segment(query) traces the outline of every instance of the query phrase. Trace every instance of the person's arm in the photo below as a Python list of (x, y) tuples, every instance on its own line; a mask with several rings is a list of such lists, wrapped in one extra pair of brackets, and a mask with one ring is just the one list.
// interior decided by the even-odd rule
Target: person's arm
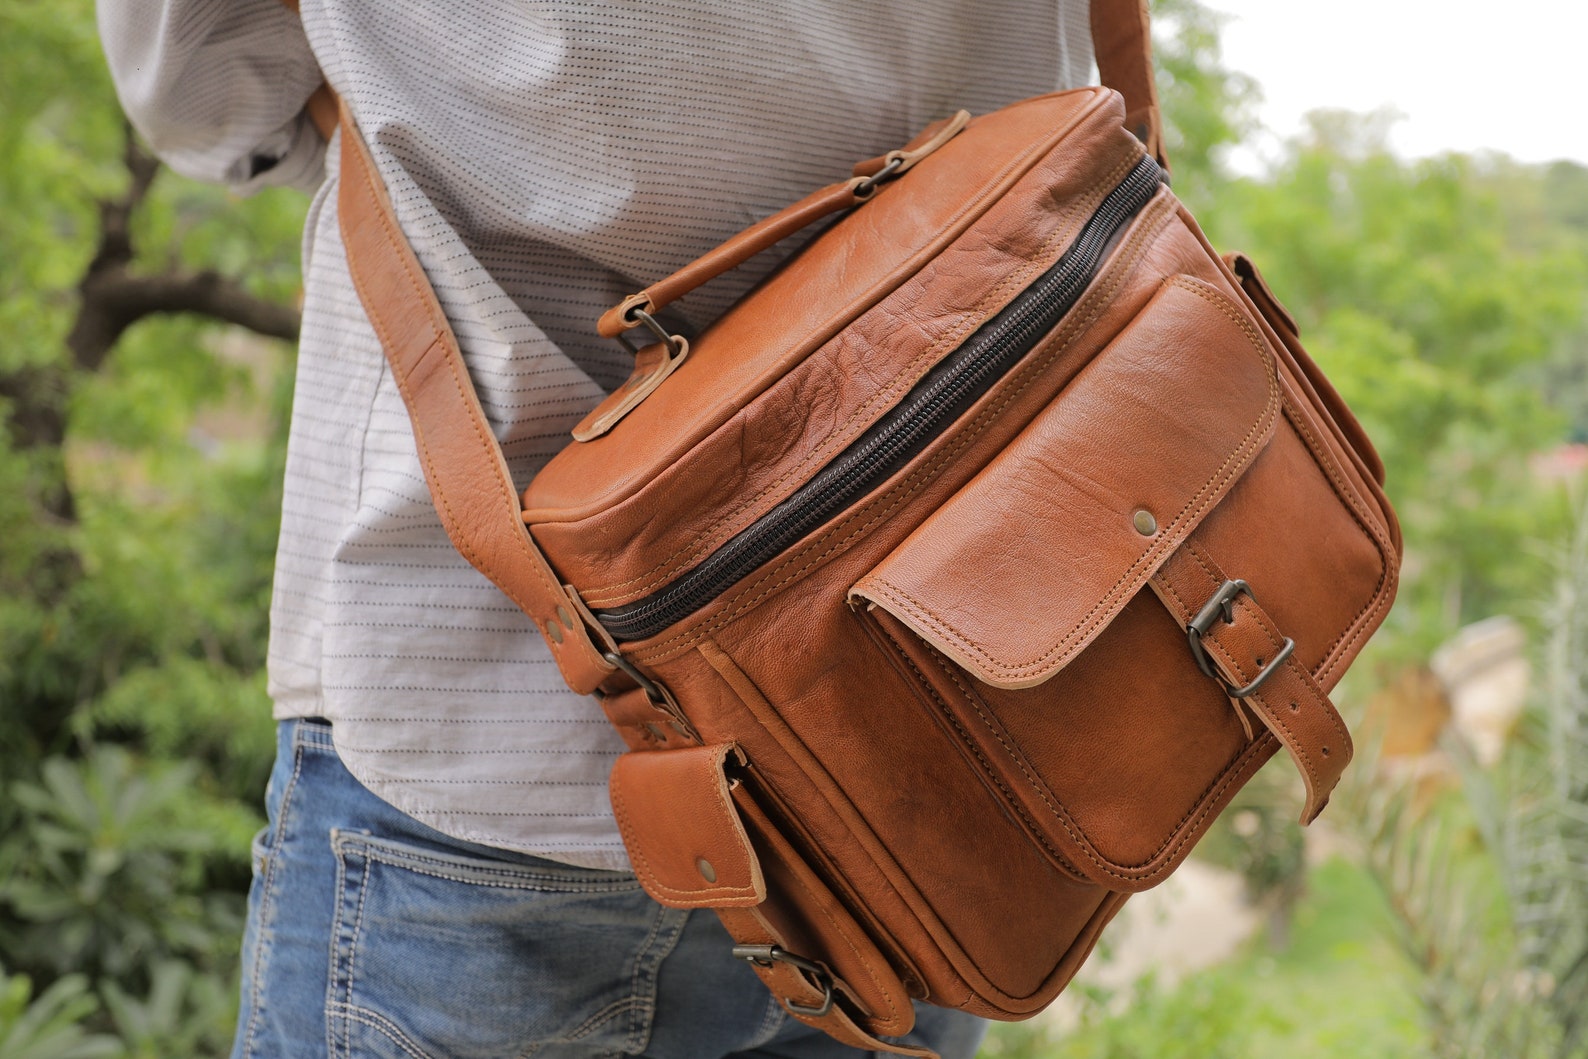
[(160, 157), (181, 174), (248, 192), (266, 184), (290, 184), (309, 191), (322, 180), (324, 144), (302, 109), (322, 78), (298, 17), (275, 0), (98, 0), (97, 15), (101, 38), (116, 89), (129, 119)]

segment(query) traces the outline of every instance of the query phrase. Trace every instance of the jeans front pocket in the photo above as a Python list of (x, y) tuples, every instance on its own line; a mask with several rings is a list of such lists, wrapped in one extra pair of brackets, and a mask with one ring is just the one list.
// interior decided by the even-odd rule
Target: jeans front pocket
[(332, 1055), (346, 1057), (476, 1057), (536, 1054), (551, 1045), (563, 1045), (556, 1054), (604, 1055), (643, 1049), (654, 1004), (657, 967), (677, 941), (685, 916), (653, 905), (631, 877), (543, 862), (533, 864), (485, 860), (341, 829), (331, 837), (337, 863), (337, 901), (327, 1013)]

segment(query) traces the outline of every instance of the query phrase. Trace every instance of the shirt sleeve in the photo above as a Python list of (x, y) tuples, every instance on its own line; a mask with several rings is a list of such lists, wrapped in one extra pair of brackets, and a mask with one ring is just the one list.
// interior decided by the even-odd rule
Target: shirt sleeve
[(276, 0), (98, 0), (98, 31), (124, 112), (158, 155), (177, 172), (247, 193), (266, 185), (285, 184), (311, 191), (323, 178), (324, 143), (303, 112), (304, 102), (323, 79), (298, 17)]

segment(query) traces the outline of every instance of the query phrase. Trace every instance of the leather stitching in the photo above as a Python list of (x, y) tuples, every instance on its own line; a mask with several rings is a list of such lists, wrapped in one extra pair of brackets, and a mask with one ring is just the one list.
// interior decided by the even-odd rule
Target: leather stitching
[[(413, 298), (423, 306), (433, 337), (419, 357), (394, 363), (394, 378), (411, 413), (413, 431), (435, 499), (445, 509), (446, 524), (460, 528), (454, 542), (467, 560), (500, 587), (527, 613), (549, 613), (561, 597), (520, 522), (516, 493), (500, 467), (500, 449), (484, 426), (471, 383), (464, 377), (461, 356), (440, 311), (432, 290), (417, 271), (418, 266), (382, 201), (374, 165), (349, 115), (343, 121), (344, 159), (351, 158), (357, 179), (352, 191), (362, 194), (367, 206), (367, 216), (373, 216), (388, 247), (387, 261), (395, 263)], [(417, 396), (409, 383), (409, 371), (439, 346), (478, 443), (498, 469), (492, 474), (502, 505), (516, 525), (511, 539), (548, 598), (539, 601), (519, 599), (518, 582), (501, 577), (499, 565), (475, 547), (446, 496), (418, 414)], [(386, 350), (400, 348), (394, 340), (384, 313), (369, 307), (381, 304), (368, 290), (368, 277), (350, 254), (349, 272), (366, 310), (366, 315)], [(547, 640), (566, 678), (562, 649)], [(582, 643), (583, 629), (574, 629), (572, 644)], [(581, 660), (599, 670), (605, 668), (592, 657)]]
[(1121, 599), (1142, 587), (1138, 572), (1181, 544), (1181, 529), (1188, 521), (1194, 523), (1222, 497), (1223, 488), (1248, 467), (1249, 457), (1267, 437), (1279, 410), (1279, 387), (1274, 361), (1260, 335), (1242, 318), (1224, 295), (1188, 277), (1178, 276), (1169, 282), (1204, 299), (1239, 326), (1264, 365), (1269, 387), (1268, 401), (1238, 446), (1165, 527), (1158, 544), (1142, 552), (1072, 630), (1047, 651), (1033, 660), (1009, 665), (996, 658), (985, 644), (966, 634), (901, 587), (875, 575), (868, 577), (865, 593), (878, 592), (922, 622), (982, 658), (990, 669), (1012, 678), (1042, 673), (1056, 657), (1064, 656), (1077, 641), (1086, 639), (1097, 627), (1111, 621)]
[[(1111, 300), (1115, 290), (1132, 271), (1151, 240), (1172, 218), (1167, 192), (1163, 192), (1144, 210), (1138, 231), (1132, 235), (1109, 270), (1109, 280), (1091, 293), (1087, 313), (1062, 326), (1044, 343), (1044, 350), (1011, 378), (1012, 387), (991, 404), (934, 459), (911, 472), (890, 490), (859, 506), (831, 526), (826, 532), (746, 586), (732, 603), (707, 625), (681, 632), (635, 654), (638, 659), (653, 663), (667, 660), (673, 652), (687, 648), (702, 637), (718, 630), (786, 585), (797, 580), (883, 520), (964, 451), (998, 418), (1004, 408), (1029, 388), (1035, 377), (1069, 348), (1070, 344), (1092, 324)], [(848, 528), (851, 532), (833, 544), (831, 539)], [(826, 545), (826, 549), (812, 557), (810, 553)], [(864, 518), (858, 527), (851, 526)]]
[[(1320, 769), (1307, 742), (1298, 739), (1280, 710), (1275, 709), (1262, 690), (1251, 696), (1265, 723), (1278, 734), (1306, 775), (1309, 791), (1309, 804), (1317, 801), (1316, 792), (1322, 787)], [(1303, 667), (1292, 656), (1276, 676), (1283, 674), (1301, 686), (1301, 697), (1320, 710), (1342, 741), (1342, 750), (1351, 746), (1350, 737), (1337, 713)], [(1245, 613), (1251, 616), (1275, 652), (1282, 647), (1283, 641), (1266, 612), (1244, 598), (1235, 604)], [(1229, 671), (1237, 675), (1243, 683), (1255, 676), (1239, 663), (1230, 649), (1219, 640), (1216, 631), (1204, 640), (1204, 645), (1215, 653)], [(1188, 542), (1186, 553), (1207, 576), (1211, 585), (1222, 583), (1225, 577), (1198, 548)], [(1334, 785), (1332, 781), (1322, 793), (1326, 796)]]
[[(985, 775), (1005, 797), (1009, 806), (1027, 825), (1040, 846), (1080, 881), (1093, 882), (1068, 863), (1068, 859), (1049, 840), (1010, 787), (1004, 783), (996, 768), (954, 713), (952, 709), (927, 678), (902, 644), (880, 623), (873, 622), (902, 660), (916, 676), (920, 688), (940, 707), (941, 715), (957, 732), (964, 747), (972, 752), (980, 764)], [(962, 692), (966, 690), (950, 670), (948, 675)], [(933, 652), (934, 661), (944, 661)]]
[[(739, 819), (737, 810), (726, 793), (724, 784), (713, 781), (713, 790), (720, 807), (724, 809), (732, 823), (735, 836), (742, 844), (739, 852), (747, 854), (752, 868), (752, 882), (746, 886), (725, 885), (703, 889), (681, 889), (669, 886), (657, 875), (642, 846), (630, 845), (631, 859), (639, 877), (646, 882), (648, 891), (653, 885), (660, 892), (674, 899), (690, 899), (680, 903), (693, 908), (710, 907), (712, 898), (730, 898), (739, 899), (756, 896), (753, 878), (754, 853), (749, 849), (747, 836)], [(618, 785), (611, 788), (611, 800), (615, 816), (624, 835), (630, 833), (629, 825), (631, 820), (626, 799)], [(718, 752), (716, 765), (720, 766), (727, 752), (727, 744)]]
[(1199, 820), (1206, 815), (1206, 801), (1221, 792), (1239, 772), (1256, 743), (1251, 744), (1230, 764), (1204, 788), (1158, 848), (1141, 862), (1142, 867), (1133, 870), (1102, 857), (1082, 830), (1048, 788), (1032, 771), (1024, 757), (998, 729), (972, 688), (965, 684), (951, 661), (937, 655), (937, 660), (966, 697), (994, 738), (998, 740), (1025, 777), (1030, 786), (1088, 858), (1108, 875), (1123, 880), (1148, 880), (1173, 870), (1165, 864), (1148, 871), (1144, 869), (1167, 852), (1171, 861), (1187, 839), (1182, 830), (1194, 816)]
[[(886, 1006), (888, 1021), (895, 1021), (898, 1016), (898, 1007), (890, 991), (885, 987), (878, 975), (874, 961), (855, 942), (849, 929), (835, 916), (829, 902), (837, 899), (828, 891), (828, 901), (822, 900), (822, 894), (813, 889), (799, 867), (811, 870), (790, 844), (789, 851), (790, 873), (795, 883), (808, 895), (815, 907), (841, 937), (877, 987)], [(763, 824), (775, 832), (776, 828), (768, 816)], [(779, 832), (778, 837), (787, 844), (788, 839)], [(764, 811), (757, 805), (755, 810), (765, 816)]]
[[(1045, 258), (1057, 244), (1071, 240), (1078, 230), (1071, 231), (1067, 223), (1079, 212), (1089, 213), (1141, 158), (1136, 154), (1107, 174), (1090, 194), (1058, 214), (1059, 227), (1034, 253), (1025, 267), (1006, 277), (965, 314), (965, 321), (918, 354), (885, 388), (871, 395), (819, 444), (796, 463), (735, 507), (711, 534), (687, 541), (648, 573), (585, 593), (602, 605), (619, 595), (642, 594), (666, 582), (678, 569), (741, 530), (746, 516), (767, 497), (848, 442), (871, 423), (873, 409), (892, 400), (915, 382), (933, 363), (994, 315), (990, 308), (1000, 302), (1011, 287), (1023, 287), (1033, 274), (1053, 266)], [(914, 275), (919, 275), (943, 257), (941, 253)], [(895, 288), (895, 292), (908, 283), (911, 276)], [(964, 210), (951, 221), (956, 224)]]
[(1370, 627), (1376, 627), (1377, 622), (1362, 620), (1370, 614), (1381, 614), (1391, 604), (1385, 589), (1394, 565), (1388, 558), (1393, 550), (1386, 533), (1368, 513), (1362, 510), (1358, 492), (1342, 480), (1332, 459), (1326, 458), (1323, 447), (1299, 414), (1290, 408), (1287, 400), (1287, 417), (1312, 452), (1318, 465), (1323, 468), (1337, 495), (1346, 502), (1359, 526), (1376, 545), (1384, 560), (1382, 573), (1373, 595), (1326, 651), (1325, 657), (1333, 659), (1323, 671), (1330, 674), (1341, 665), (1345, 654), (1338, 651), (1341, 646), (1353, 646), (1367, 636)]

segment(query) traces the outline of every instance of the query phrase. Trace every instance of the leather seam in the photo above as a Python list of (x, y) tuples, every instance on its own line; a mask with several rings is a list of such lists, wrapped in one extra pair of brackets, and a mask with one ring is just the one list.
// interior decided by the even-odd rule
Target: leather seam
[[(996, 420), (1003, 410), (1033, 384), (1037, 375), (1070, 347), (1103, 312), (1115, 292), (1144, 256), (1148, 242), (1172, 220), (1166, 195), (1144, 210), (1141, 227), (1115, 262), (1108, 282), (1093, 292), (1088, 314), (1065, 323), (1041, 345), (1046, 348), (1014, 377), (1020, 381), (982, 410), (973, 426), (955, 437), (934, 459), (918, 467), (886, 493), (852, 510), (815, 540), (768, 571), (706, 625), (679, 633), (639, 653), (647, 660), (662, 661), (674, 650), (685, 649), (702, 637), (710, 635), (785, 586), (799, 578), (891, 514), (969, 446)], [(849, 533), (834, 544), (830, 539), (847, 529)], [(812, 557), (809, 553), (828, 543), (827, 549)], [(805, 562), (790, 574), (789, 566)], [(857, 528), (851, 525), (865, 518)], [(769, 580), (783, 578), (769, 585)]]
[[(469, 413), (467, 417), (482, 448), (494, 452), (500, 460), (500, 448), (482, 427), (483, 414), (470, 404), (469, 398), (475, 391), (458, 376), (463, 367), (461, 353), (453, 342), (449, 348), (450, 327), (438, 326), (436, 316), (439, 312), (444, 326), (445, 317), (435, 299), (434, 293), (416, 272), (417, 262), (411, 256), (413, 252), (394, 230), (394, 221), (382, 207), (380, 191), (376, 184), (374, 163), (348, 116), (342, 131), (345, 140), (350, 132), (356, 141), (348, 144), (349, 152), (353, 157), (358, 180), (355, 191), (360, 188), (368, 206), (368, 214), (373, 216), (388, 247), (390, 260), (396, 264), (417, 303), (423, 306), (432, 335), (431, 340), (413, 364), (417, 365), (440, 344), (453, 383)], [(511, 535), (519, 552), (530, 560), (531, 574), (554, 602), (561, 594), (548, 578), (520, 520), (516, 494), (502, 473), (492, 475), (517, 532)], [(375, 329), (384, 349), (396, 348), (383, 313), (370, 312), (368, 306), (374, 299), (365, 297), (368, 285), (362, 269), (349, 266), (350, 275), (365, 307), (365, 315)], [(429, 448), (419, 417), (411, 414), (410, 418), (418, 449), (426, 467), (428, 481), (439, 483), (441, 479), (435, 476), (436, 460)], [(501, 567), (484, 556), (473, 546), (454, 541), (461, 553), (499, 587), (503, 587), (496, 573)], [(417, 407), (406, 367), (401, 371), (393, 370), (392, 374), (410, 409)], [(446, 507), (449, 524), (461, 526), (445, 493), (439, 487), (432, 489), (433, 497)], [(561, 667), (562, 651), (554, 644), (549, 644)], [(522, 610), (529, 611), (512, 593), (508, 593)], [(583, 630), (574, 630), (576, 645)]]
[[(1271, 616), (1253, 601), (1243, 598), (1236, 601), (1236, 606), (1252, 615), (1254, 621), (1267, 639), (1271, 648), (1277, 652), (1283, 648), (1285, 638), (1278, 630)], [(1315, 688), (1313, 678), (1292, 656), (1285, 662), (1285, 668), (1297, 674), (1307, 695), (1327, 702), (1327, 697), (1320, 687)], [(1220, 583), (1224, 580), (1211, 565), (1211, 559), (1204, 556), (1200, 549), (1188, 542), (1187, 553), (1212, 579)], [(1325, 712), (1326, 719), (1345, 745), (1350, 745), (1350, 736), (1337, 712), (1330, 706)], [(1214, 636), (1207, 641), (1226, 656), (1232, 668), (1245, 681), (1249, 679), (1244, 667), (1237, 664), (1231, 652), (1220, 645)], [(1267, 700), (1259, 693), (1255, 698)]]
[[(1298, 738), (1279, 710), (1273, 709), (1262, 694), (1251, 696), (1265, 708), (1260, 711), (1265, 723), (1272, 727), (1277, 725), (1284, 744), (1306, 771), (1309, 791), (1317, 791), (1321, 785), (1320, 768), (1306, 742)], [(1214, 637), (1206, 637), (1203, 642), (1243, 681), (1249, 679), (1245, 667), (1238, 662), (1231, 649)], [(1278, 650), (1283, 642), (1276, 638), (1266, 613), (1242, 600), (1235, 604), (1250, 615), (1273, 649)], [(1350, 741), (1337, 714), (1323, 697), (1324, 717), (1349, 747)], [(1222, 582), (1223, 578), (1212, 569), (1196, 549), (1188, 548), (1187, 553), (1213, 582)], [(1287, 661), (1286, 669), (1305, 673), (1293, 657)], [(1302, 680), (1302, 686), (1308, 698), (1313, 697), (1311, 688)]]
[[(1107, 874), (1117, 879), (1146, 881), (1173, 870), (1165, 864), (1152, 869), (1131, 869), (1103, 858), (1080, 827), (1046, 786), (1032, 774), (1024, 757), (996, 729), (983, 710), (983, 705), (955, 672), (952, 663), (940, 658), (939, 662), (970, 702), (992, 734), (1006, 750), (1031, 787), (1089, 859)], [(1147, 865), (1166, 855), (1172, 860), (1186, 840), (1184, 830), (1188, 824), (1206, 815), (1206, 804), (1226, 787), (1258, 741), (1253, 741), (1206, 786), (1160, 846), (1140, 863)]]
[[(796, 883), (813, 901), (816, 907), (829, 924), (843, 939), (877, 987), (886, 1007), (886, 1019), (890, 1022), (896, 1022), (898, 1015), (898, 1006), (891, 993), (880, 981), (873, 961), (855, 942), (850, 932), (821, 898), (821, 894), (811, 887), (799, 870), (790, 871)], [(829, 890), (827, 894), (829, 901), (836, 902), (836, 896)], [(806, 870), (811, 871), (809, 864), (803, 864)], [(780, 836), (784, 842), (788, 841), (787, 836)], [(798, 851), (793, 851), (798, 858)]]
[[(1039, 845), (1082, 881), (1094, 881), (1069, 864), (1069, 860), (1041, 833), (1041, 829), (1022, 804), (1012, 789), (1004, 783), (993, 763), (954, 714), (952, 709), (936, 690), (902, 644), (879, 623), (872, 622), (892, 644), (894, 650), (916, 675), (918, 683), (941, 709), (941, 714), (959, 733), (963, 745), (973, 753), (982, 766), (982, 770), (1004, 796), (1010, 806), (1030, 827)], [(964, 692), (964, 686), (949, 672), (950, 679)], [(944, 661), (933, 653), (935, 661), (942, 665)]]
[(989, 647), (948, 622), (923, 602), (887, 579), (873, 575), (868, 578), (867, 592), (874, 586), (925, 624), (974, 652), (994, 671), (1016, 679), (1041, 673), (1055, 657), (1065, 655), (1076, 641), (1086, 639), (1100, 626), (1113, 619), (1116, 604), (1127, 589), (1138, 590), (1137, 573), (1178, 548), (1184, 542), (1179, 537), (1181, 527), (1202, 517), (1223, 495), (1223, 487), (1249, 466), (1248, 457), (1268, 435), (1280, 409), (1279, 387), (1274, 362), (1260, 336), (1231, 308), (1219, 303), (1229, 300), (1215, 291), (1204, 291), (1196, 281), (1186, 281), (1186, 277), (1176, 277), (1168, 282), (1204, 299), (1239, 326), (1264, 364), (1269, 387), (1268, 400), (1239, 444), (1165, 527), (1160, 541), (1140, 554), (1083, 618), (1060, 641), (1037, 658), (1009, 666), (991, 655)]
[(1286, 401), (1286, 416), (1314, 456), (1314, 462), (1323, 468), (1337, 496), (1345, 501), (1360, 529), (1375, 544), (1384, 563), (1381, 575), (1370, 600), (1364, 604), (1350, 625), (1338, 635), (1326, 650), (1324, 657), (1333, 659), (1323, 672), (1330, 674), (1341, 665), (1342, 654), (1340, 648), (1354, 645), (1369, 635), (1368, 626), (1377, 624), (1363, 619), (1386, 611), (1390, 603), (1384, 590), (1393, 565), (1387, 558), (1393, 550), (1386, 538), (1375, 532), (1374, 521), (1361, 508), (1361, 502), (1356, 490), (1341, 480), (1332, 459), (1325, 458), (1320, 444), (1311, 429)]
[[(686, 890), (673, 887), (663, 882), (652, 867), (649, 859), (642, 848), (630, 848), (630, 854), (637, 874), (646, 882), (671, 898), (692, 898), (689, 908), (710, 907), (711, 898), (741, 898), (757, 896), (752, 882), (747, 888), (727, 885), (705, 889)], [(614, 814), (620, 825), (620, 831), (627, 833), (630, 820), (626, 796), (614, 787), (611, 798)], [(737, 810), (725, 796), (722, 784), (713, 783), (714, 792), (719, 802), (737, 822)], [(749, 860), (754, 863), (753, 851)]]
[[(1026, 283), (1033, 273), (1052, 267), (1052, 262), (1042, 266), (1041, 260), (1060, 242), (1077, 234), (1066, 227), (1075, 214), (1093, 208), (1140, 159), (1134, 156), (1108, 173), (1091, 193), (1059, 214), (1060, 227), (1033, 253), (1025, 268), (1006, 277), (966, 314), (966, 321), (917, 355), (895, 377), (895, 382), (867, 398), (816, 448), (753, 495), (734, 507), (712, 535), (684, 543), (649, 573), (591, 591), (585, 595), (601, 601), (615, 593), (644, 593), (662, 584), (679, 568), (741, 530), (740, 518), (763, 500), (861, 432), (850, 428), (859, 419), (868, 417), (874, 408), (893, 399), (901, 389), (906, 391), (923, 365), (933, 363), (945, 346), (952, 348), (987, 322), (995, 312), (981, 316), (1012, 287)], [(943, 257), (942, 251), (893, 290), (892, 294)]]

